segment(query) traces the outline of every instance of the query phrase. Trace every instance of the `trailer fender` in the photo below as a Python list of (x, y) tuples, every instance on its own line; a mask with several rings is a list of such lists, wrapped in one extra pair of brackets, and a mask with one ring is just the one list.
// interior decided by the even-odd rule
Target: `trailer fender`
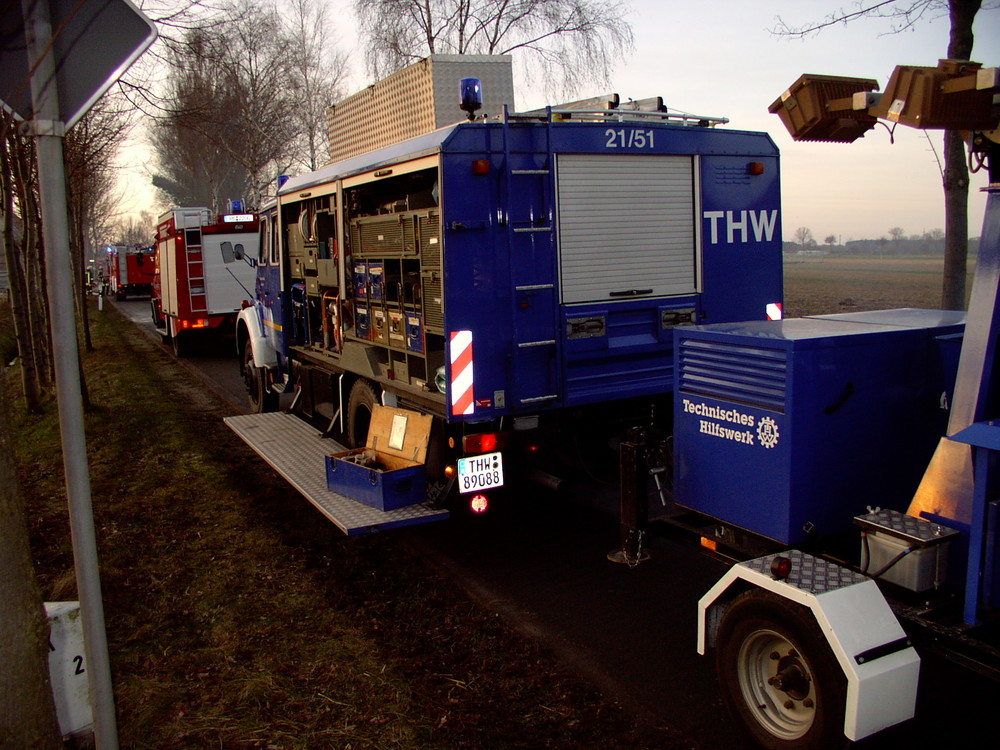
[[(748, 590), (763, 589), (811, 611), (847, 681), (844, 733), (849, 740), (856, 741), (913, 717), (915, 710), (920, 659), (893, 613), (873, 580), (846, 568), (796, 550), (791, 550), (734, 565), (698, 602), (698, 653), (704, 655), (709, 647), (715, 647), (719, 629), (728, 608), (738, 596)], [(777, 579), (771, 572), (772, 561), (779, 556), (791, 559), (791, 571), (787, 578)]]
[(277, 355), (264, 333), (256, 307), (251, 306), (240, 310), (237, 321), (237, 343), (238, 355), (242, 356), (244, 346), (247, 340), (251, 342), (255, 367), (272, 368), (277, 365)]

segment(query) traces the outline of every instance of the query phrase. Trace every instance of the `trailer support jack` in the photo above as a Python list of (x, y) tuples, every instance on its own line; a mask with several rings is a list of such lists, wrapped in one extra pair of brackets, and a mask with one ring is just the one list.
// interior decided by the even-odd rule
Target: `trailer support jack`
[(620, 446), (621, 505), (620, 510), (621, 549), (610, 552), (607, 557), (610, 561), (635, 567), (640, 563), (649, 560), (651, 555), (643, 546), (647, 523), (647, 478), (648, 474), (646, 457), (648, 450), (649, 435), (647, 428), (632, 428)]

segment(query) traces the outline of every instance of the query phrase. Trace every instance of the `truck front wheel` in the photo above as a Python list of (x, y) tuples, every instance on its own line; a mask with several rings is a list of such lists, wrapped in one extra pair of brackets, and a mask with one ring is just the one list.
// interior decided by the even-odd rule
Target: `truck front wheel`
[(254, 365), (252, 344), (249, 340), (245, 343), (242, 366), (244, 382), (248, 393), (249, 402), (252, 413), (263, 413), (276, 411), (278, 404), (278, 396), (267, 387), (265, 370)]
[(770, 750), (824, 750), (847, 747), (849, 743), (844, 734), (846, 679), (814, 617), (808, 609), (763, 590), (753, 590), (738, 597), (727, 610), (719, 628), (716, 653), (717, 665), (724, 701), (731, 712), (757, 743)]

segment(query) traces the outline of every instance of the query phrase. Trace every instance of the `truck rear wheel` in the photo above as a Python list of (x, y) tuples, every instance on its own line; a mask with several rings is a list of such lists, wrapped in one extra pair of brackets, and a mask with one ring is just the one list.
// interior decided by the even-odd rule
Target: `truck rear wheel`
[(374, 388), (367, 380), (359, 379), (354, 384), (351, 389), (348, 401), (347, 438), (351, 448), (363, 448), (366, 444), (374, 406), (379, 402)]
[(265, 369), (257, 367), (254, 363), (252, 345), (249, 340), (245, 343), (242, 364), (243, 377), (252, 413), (263, 413), (276, 411), (278, 406), (278, 396), (267, 387)]
[(189, 348), (186, 335), (182, 338), (180, 331), (174, 331), (171, 341), (174, 354), (178, 358), (182, 358), (187, 356), (189, 352)]
[(808, 609), (763, 590), (754, 590), (739, 596), (727, 610), (719, 628), (716, 653), (717, 665), (724, 701), (731, 712), (757, 743), (770, 750), (824, 750), (847, 747), (849, 743), (844, 734), (846, 679), (814, 617)]

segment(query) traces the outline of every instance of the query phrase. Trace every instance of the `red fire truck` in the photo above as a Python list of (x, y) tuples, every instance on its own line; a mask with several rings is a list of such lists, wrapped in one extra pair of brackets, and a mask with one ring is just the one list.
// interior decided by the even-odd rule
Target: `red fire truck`
[(252, 263), (258, 252), (258, 216), (252, 213), (232, 213), (213, 215), (207, 207), (181, 208), (176, 207), (168, 210), (159, 217), (156, 229), (156, 269), (152, 284), (152, 318), (165, 341), (171, 341), (176, 355), (184, 357), (193, 338), (201, 332), (231, 329), (244, 300), (252, 300), (256, 270)]
[(155, 261), (153, 248), (139, 246), (131, 247), (122, 245), (108, 247), (108, 257), (110, 293), (114, 294), (117, 300), (124, 300), (127, 296), (150, 295), (153, 281)]

